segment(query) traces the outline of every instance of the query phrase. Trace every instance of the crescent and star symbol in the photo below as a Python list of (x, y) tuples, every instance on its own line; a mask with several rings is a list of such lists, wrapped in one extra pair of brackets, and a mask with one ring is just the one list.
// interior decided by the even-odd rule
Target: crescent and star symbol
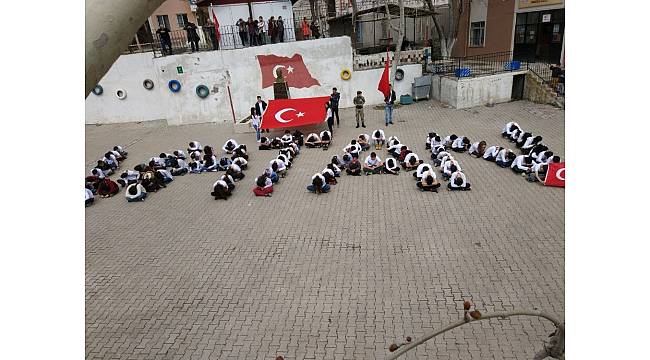
[(277, 69), (280, 68), (286, 68), (287, 72), (289, 73), (293, 73), (294, 68), (291, 66), (286, 67), (283, 65), (276, 65), (272, 70), (272, 74), (276, 74)]
[(565, 168), (562, 168), (557, 170), (555, 176), (559, 179), (563, 181), (565, 181), (564, 172), (565, 174)]
[[(284, 108), (275, 113), (275, 118), (276, 120), (281, 123), (288, 123), (294, 120), (293, 118), (291, 119), (283, 119), (282, 116), (285, 112), (292, 111), (297, 111), (296, 109), (290, 108)], [(296, 116), (299, 117), (303, 117), (305, 114), (302, 112), (297, 112)]]

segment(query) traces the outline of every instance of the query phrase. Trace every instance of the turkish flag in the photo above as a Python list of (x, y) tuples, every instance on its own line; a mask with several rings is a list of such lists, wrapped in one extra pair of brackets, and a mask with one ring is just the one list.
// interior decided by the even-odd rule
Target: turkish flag
[(548, 169), (544, 183), (545, 186), (565, 187), (565, 163), (564, 162), (560, 163), (548, 163)]
[(213, 9), (211, 10), (214, 23), (216, 37), (217, 41), (220, 41), (221, 36), (219, 28), (220, 26), (217, 18), (215, 14)]
[(380, 81), (377, 89), (384, 94), (384, 97), (388, 97), (390, 94), (389, 80), (390, 72), (389, 67), (390, 69), (390, 60), (388, 52), (387, 53), (386, 61), (385, 66), (385, 68), (380, 79)]
[(262, 74), (262, 88), (266, 88), (272, 86), (275, 80), (276, 70), (281, 69), (283, 76), (289, 87), (298, 88), (308, 88), (315, 85), (320, 85), (319, 81), (312, 77), (303, 60), (301, 54), (295, 54), (291, 57), (285, 57), (273, 55), (258, 55), (257, 57)]
[(270, 100), (267, 108), (263, 115), (262, 120), (261, 128), (266, 129), (302, 126), (323, 123), (326, 119), (326, 111), (325, 104), (330, 100), (328, 95), (323, 97), (302, 98), (294, 99), (284, 99)]

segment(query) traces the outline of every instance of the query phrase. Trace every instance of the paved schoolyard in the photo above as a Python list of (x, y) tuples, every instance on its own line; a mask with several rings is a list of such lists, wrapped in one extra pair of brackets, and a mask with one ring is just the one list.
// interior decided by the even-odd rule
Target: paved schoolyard
[[(316, 196), (305, 191), (311, 176), (360, 131), (354, 128), (353, 109), (344, 109), (341, 129), (335, 129), (334, 145), (327, 151), (304, 148), (288, 175), (276, 187), (272, 198), (255, 198), (251, 192), (254, 176), (261, 172), (276, 152), (256, 150), (253, 134), (233, 134), (231, 125), (204, 124), (172, 127), (156, 124), (86, 126), (86, 168), (115, 143), (128, 145), (129, 157), (122, 167), (129, 168), (151, 156), (185, 147), (190, 139), (219, 148), (229, 136), (249, 145), (251, 158), (245, 178), (228, 201), (216, 201), (208, 194), (218, 174), (184, 175), (142, 203), (126, 204), (123, 191), (112, 199), (99, 199), (86, 212), (86, 357), (94, 359), (274, 359), (277, 354), (289, 359), (385, 359), (389, 345), (407, 336), (417, 337), (462, 317), (462, 299), (471, 299), (482, 312), (537, 308), (564, 318), (564, 189), (531, 184), (508, 170), (461, 153), (458, 158), (474, 190), (467, 192), (422, 193), (416, 189), (412, 174), (342, 177), (329, 194)], [(541, 134), (551, 149), (564, 158), (564, 110), (523, 101), (465, 110), (448, 109), (431, 100), (395, 109), (396, 125), (386, 128), (386, 136), (395, 135), (425, 157), (424, 142), (428, 130), (486, 140), (489, 144), (509, 144), (499, 136), (504, 122), (515, 120), (533, 134)], [(513, 318), (473, 323), (444, 334), (407, 355), (405, 359), (530, 359), (553, 328), (550, 323), (532, 318)], [(366, 108), (367, 133), (383, 125), (383, 111)]]

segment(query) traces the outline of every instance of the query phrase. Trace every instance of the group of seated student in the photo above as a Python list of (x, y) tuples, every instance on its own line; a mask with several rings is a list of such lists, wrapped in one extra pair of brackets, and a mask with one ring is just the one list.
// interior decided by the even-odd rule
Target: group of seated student
[[(268, 136), (261, 136), (259, 143), (259, 150), (270, 150), (281, 149), (286, 147), (288, 143), (295, 143), (300, 147), (306, 144), (303, 133), (298, 130), (296, 130), (292, 133), (286, 129), (282, 137), (278, 137), (272, 138)], [(329, 137), (331, 140), (331, 133)]]
[(269, 162), (269, 165), (262, 174), (255, 178), (255, 184), (253, 190), (254, 196), (271, 197), (273, 192), (273, 186), (278, 182), (280, 178), (284, 178), (291, 167), (296, 158), (300, 153), (301, 143), (305, 144), (302, 133), (296, 130), (293, 134), (288, 130), (285, 130), (284, 135), (280, 138), (276, 138), (279, 142), (277, 157)]
[(228, 139), (222, 147), (222, 151), (226, 154), (217, 159), (212, 147), (206, 145), (202, 150), (203, 155), (201, 158), (201, 149), (197, 149), (194, 158), (190, 163), (190, 172), (196, 173), (207, 172), (224, 171), (225, 173), (220, 176), (212, 186), (212, 190), (210, 194), (217, 200), (221, 199), (226, 200), (231, 196), (235, 188), (235, 182), (239, 181), (245, 178), (244, 172), (247, 168), (249, 156), (247, 153), (246, 145), (237, 143), (236, 139)]
[[(344, 154), (340, 159), (337, 154), (333, 156), (330, 161), (320, 173), (316, 173), (312, 176), (310, 184), (306, 187), (308, 191), (317, 194), (326, 193), (331, 190), (331, 186), (336, 185), (341, 174), (344, 168), (348, 175), (358, 175), (360, 172), (360, 167), (358, 157), (361, 150), (361, 146), (356, 140), (352, 140), (350, 144), (344, 148)], [(353, 157), (352, 153), (356, 154)]]
[(121, 162), (127, 159), (128, 153), (124, 150), (122, 146), (116, 145), (113, 149), (105, 153), (102, 158), (98, 160), (96, 166), (92, 169), (90, 174), (85, 177), (85, 206), (91, 206), (94, 202), (95, 195), (102, 197), (109, 197), (113, 196), (119, 192), (119, 186), (112, 180), (107, 177), (119, 169)]
[[(466, 174), (462, 170), (460, 164), (448, 150), (459, 152), (463, 152), (469, 150), (470, 154), (477, 153), (484, 150), (485, 141), (483, 141), (470, 145), (470, 140), (466, 137), (459, 137), (454, 134), (448, 136), (441, 140), (440, 136), (434, 133), (430, 133), (428, 139), (430, 143), (431, 157), (433, 161), (433, 165), (439, 168), (444, 181), (449, 181), (447, 185), (448, 190), (462, 190), (464, 191), (471, 190), (471, 184), (467, 182)], [(436, 191), (440, 186), (432, 169), (427, 169), (424, 163), (418, 170), (415, 175), (419, 180), (418, 187), (423, 190)]]
[(304, 141), (304, 145), (308, 148), (316, 148), (321, 147), (324, 151), (328, 149), (331, 143), (332, 139), (332, 134), (329, 130), (325, 130), (320, 132), (320, 134), (315, 133), (311, 133), (306, 137)]
[(546, 176), (549, 163), (559, 163), (562, 159), (553, 153), (548, 147), (542, 143), (542, 136), (533, 136), (532, 133), (523, 131), (517, 122), (508, 122), (502, 130), (502, 136), (515, 143), (520, 150), (521, 154), (517, 156), (512, 149), (495, 145), (489, 147), (484, 150), (483, 159), (494, 162), (499, 166), (505, 168), (510, 167), (513, 172), (520, 174), (525, 177), (530, 182), (543, 182)]

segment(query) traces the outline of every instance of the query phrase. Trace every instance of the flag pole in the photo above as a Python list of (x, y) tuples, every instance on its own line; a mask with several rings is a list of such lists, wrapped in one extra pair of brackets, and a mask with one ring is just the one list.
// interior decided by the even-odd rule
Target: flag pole
[(233, 119), (233, 123), (237, 124), (236, 123), (236, 120), (234, 110), (231, 94), (230, 86), (228, 84), (227, 87), (229, 98), (232, 115)]

